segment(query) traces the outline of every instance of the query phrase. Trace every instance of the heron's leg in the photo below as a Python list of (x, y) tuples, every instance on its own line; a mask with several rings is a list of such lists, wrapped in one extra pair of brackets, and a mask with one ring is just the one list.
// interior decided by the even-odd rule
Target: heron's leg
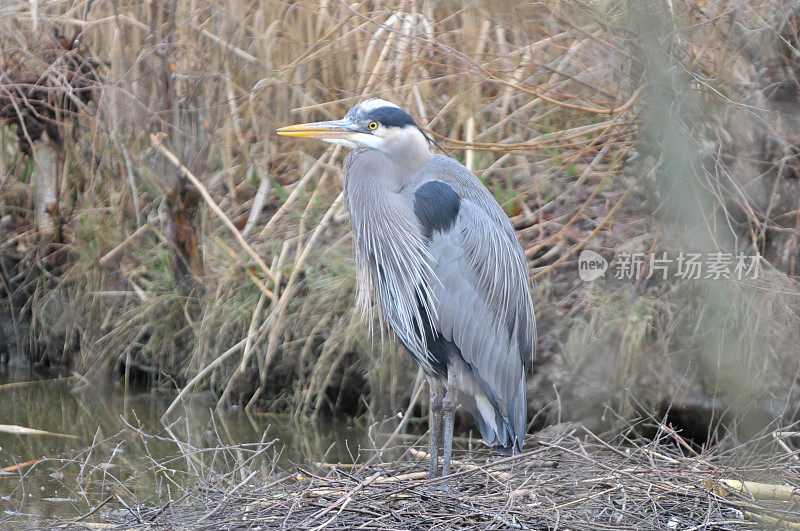
[[(456, 403), (456, 393), (454, 377), (450, 374), (448, 374), (447, 386), (443, 402), (444, 425), (443, 462), (442, 476), (450, 475), (453, 436), (454, 418), (454, 414)], [(449, 487), (447, 478), (442, 481), (442, 490), (446, 491)]]
[(429, 378), (430, 396), (429, 435), (430, 436), (429, 447), (430, 462), (429, 467), (429, 479), (435, 478), (438, 470), (438, 457), (439, 441), (441, 436), (442, 414), (442, 385), (434, 378)]

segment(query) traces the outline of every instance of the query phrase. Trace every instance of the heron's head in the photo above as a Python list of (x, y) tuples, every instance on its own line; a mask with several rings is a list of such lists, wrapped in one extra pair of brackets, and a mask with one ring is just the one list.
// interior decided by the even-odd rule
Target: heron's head
[(332, 143), (340, 144), (350, 148), (363, 147), (376, 149), (389, 153), (401, 149), (408, 149), (408, 143), (421, 144), (427, 149), (427, 144), (424, 136), (412, 118), (396, 104), (380, 99), (368, 99), (356, 105), (340, 120), (299, 124), (278, 129), (277, 134), (290, 137), (315, 138)]

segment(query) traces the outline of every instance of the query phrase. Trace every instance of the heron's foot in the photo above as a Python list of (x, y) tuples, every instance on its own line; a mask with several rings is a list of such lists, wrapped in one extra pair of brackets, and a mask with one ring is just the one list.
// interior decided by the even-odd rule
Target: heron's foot
[[(442, 479), (437, 482), (432, 482), (425, 486), (424, 490), (431, 494), (445, 494), (452, 495), (454, 492), (451, 481), (448, 477), (448, 479)], [(435, 479), (442, 476), (436, 476), (434, 477), (429, 477), (429, 481)]]

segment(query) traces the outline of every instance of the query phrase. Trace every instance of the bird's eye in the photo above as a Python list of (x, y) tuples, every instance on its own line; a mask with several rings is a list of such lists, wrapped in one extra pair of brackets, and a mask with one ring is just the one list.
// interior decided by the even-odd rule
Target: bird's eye
[(376, 130), (378, 127), (378, 123), (374, 121), (368, 124), (368, 129), (372, 130)]

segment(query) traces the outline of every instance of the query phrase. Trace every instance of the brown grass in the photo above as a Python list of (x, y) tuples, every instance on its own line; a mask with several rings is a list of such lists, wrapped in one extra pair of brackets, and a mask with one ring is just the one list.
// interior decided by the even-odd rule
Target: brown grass
[[(654, 4), (645, 18), (625, 2), (525, 4), (478, 2), (229, 1), (197, 2), (47, 2), (35, 17), (29, 2), (5, 2), (0, 9), (0, 65), (5, 73), (49, 69), (53, 33), (77, 36), (83, 54), (97, 59), (104, 82), (92, 100), (65, 116), (56, 231), (43, 231), (34, 223), (35, 173), (6, 128), (0, 146), (0, 210), (5, 298), (31, 330), (18, 335), (37, 362), (72, 365), (79, 372), (143, 380), (155, 386), (209, 387), (225, 400), (289, 411), (298, 416), (330, 412), (380, 415), (401, 409), (410, 399), (415, 367), (378, 333), (371, 339), (353, 308), (354, 279), (346, 211), (340, 197), (341, 148), (285, 142), (272, 132), (285, 124), (337, 117), (364, 97), (383, 97), (402, 105), (441, 143), (486, 183), (513, 220), (533, 267), (540, 340), (538, 373), (531, 383), (531, 408), (559, 418), (599, 418), (596, 406), (611, 405), (630, 418), (642, 403), (648, 410), (673, 397), (724, 397), (727, 403), (791, 402), (796, 366), (798, 291), (794, 280), (799, 226), (793, 112), (782, 105), (773, 87), (796, 94), (788, 81), (795, 70), (795, 13), (757, 0), (734, 8), (722, 2)], [(587, 247), (611, 259), (618, 250), (647, 253), (696, 249), (757, 250), (767, 258), (761, 281), (745, 285), (680, 282), (582, 283), (575, 274), (577, 255)], [(5, 76), (0, 87), (7, 94), (15, 79)], [(186, 169), (198, 180), (188, 187)]]

